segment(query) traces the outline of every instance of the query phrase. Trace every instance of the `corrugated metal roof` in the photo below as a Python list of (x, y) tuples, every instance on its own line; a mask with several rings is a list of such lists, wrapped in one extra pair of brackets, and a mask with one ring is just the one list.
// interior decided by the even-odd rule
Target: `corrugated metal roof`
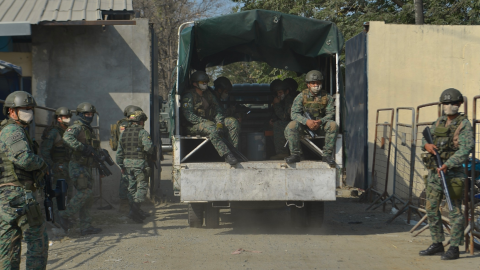
[(10, 22), (27, 21), (33, 24), (43, 21), (60, 21), (101, 20), (102, 11), (133, 11), (132, 0), (0, 0), (0, 22)]

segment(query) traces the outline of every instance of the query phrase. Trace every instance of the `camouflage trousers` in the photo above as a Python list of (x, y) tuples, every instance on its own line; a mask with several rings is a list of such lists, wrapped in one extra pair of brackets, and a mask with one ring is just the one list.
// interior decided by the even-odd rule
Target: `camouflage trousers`
[[(436, 171), (437, 170), (430, 170), (428, 176), (426, 184), (426, 209), (431, 236), (434, 243), (443, 242), (445, 238), (441, 216), (440, 205), (444, 196), (441, 180)], [(462, 199), (465, 174), (459, 171), (454, 171), (448, 170), (446, 176), (449, 191), (452, 201), (453, 211), (450, 211), (449, 216), (451, 223), (451, 239), (450, 246), (457, 247), (464, 243), (464, 217), (462, 213)]]
[[(60, 171), (61, 170), (58, 170), (54, 171), (54, 180), (52, 184), (52, 189), (56, 189), (56, 183), (58, 179), (65, 179), (66, 182), (68, 187), (67, 194), (67, 205), (73, 197), (74, 191), (74, 186), (69, 176), (68, 167), (68, 162), (67, 165), (64, 165), (64, 169)], [(57, 217), (59, 216), (59, 212), (58, 208), (57, 201), (56, 199), (53, 199), (53, 206), (54, 216)]]
[(205, 122), (188, 127), (187, 130), (188, 134), (192, 135), (196, 135), (207, 136), (211, 141), (213, 145), (221, 157), (230, 152), (230, 151), (224, 141), (225, 139), (229, 141), (233, 144), (235, 148), (238, 148), (240, 127), (238, 120), (232, 117), (226, 117), (225, 120), (225, 126), (223, 131), (216, 131), (216, 125), (214, 122), (210, 121)]
[(16, 208), (24, 207), (25, 203), (19, 205), (14, 208), (10, 206), (10, 202), (13, 202), (17, 198), (26, 196), (23, 187), (9, 186), (0, 187), (0, 265), (0, 269), (20, 269), (22, 231), (27, 245), (26, 269), (46, 269), (48, 257), (48, 236), (46, 230), (45, 222), (42, 216), (44, 222), (39, 226), (29, 227), (27, 222), (26, 215), (20, 216), (15, 212)]
[(69, 164), (69, 175), (72, 180), (74, 186), (76, 190), (76, 194), (72, 198), (67, 206), (66, 210), (60, 212), (60, 217), (67, 219), (71, 219), (77, 213), (79, 213), (79, 229), (85, 229), (91, 226), (92, 220), (89, 212), (93, 202), (93, 179), (91, 173), (91, 168), (81, 165), (77, 162), (71, 161)]
[[(302, 155), (302, 151), (300, 139), (306, 134), (306, 126), (294, 120), (289, 123), (285, 129), (285, 138), (289, 141), (288, 146), (292, 155)], [(321, 123), (320, 128), (313, 132), (319, 135), (322, 130), (325, 132), (325, 139), (324, 154), (328, 156), (334, 152), (335, 145), (338, 129), (337, 125), (335, 121), (328, 121), (324, 123)]]
[(148, 188), (148, 183), (147, 181), (148, 177), (146, 177), (145, 172), (142, 168), (132, 167), (127, 167), (125, 175), (128, 180), (128, 199), (130, 203), (140, 203), (145, 201)]
[(285, 128), (286, 128), (290, 121), (276, 120), (278, 121), (273, 122), (273, 135), (275, 150), (276, 154), (289, 154), (288, 150), (290, 150), (286, 147), (284, 147), (286, 143), (286, 140), (284, 132), (285, 132)]
[(128, 192), (129, 182), (128, 178), (125, 174), (121, 174), (121, 177), (119, 185), (119, 196), (120, 200), (124, 200), (128, 199), (128, 195), (129, 191)]

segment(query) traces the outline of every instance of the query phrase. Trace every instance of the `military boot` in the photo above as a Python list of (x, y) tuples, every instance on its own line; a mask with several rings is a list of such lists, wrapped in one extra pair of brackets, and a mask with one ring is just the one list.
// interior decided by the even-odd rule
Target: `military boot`
[(420, 251), (419, 254), (421, 256), (427, 256), (434, 255), (440, 253), (444, 253), (444, 247), (441, 241), (437, 243), (434, 243), (431, 245), (425, 250)]
[(293, 163), (300, 162), (302, 158), (300, 157), (302, 156), (298, 155), (294, 154), (295, 155), (291, 155), (285, 158), (285, 162), (288, 163)]
[(331, 155), (325, 155), (322, 157), (322, 161), (325, 162), (331, 166), (335, 166), (336, 165), (335, 161)]
[(144, 219), (151, 216), (150, 214), (142, 210), (140, 207), (141, 204), (139, 203), (134, 203), (134, 211), (136, 211), (138, 215), (142, 217), (142, 219)]
[(65, 218), (62, 218), (61, 215), (58, 215), (57, 217), (57, 221), (58, 223), (66, 233), (72, 227), (72, 223), (69, 219)]
[(103, 231), (102, 230), (101, 228), (95, 228), (91, 226), (89, 227), (81, 230), (81, 235), (84, 236), (90, 234), (97, 234)]
[(225, 161), (228, 163), (233, 166), (239, 163), (239, 162), (232, 153), (228, 153), (224, 155)]
[(130, 213), (129, 212), (129, 203), (128, 199), (121, 199), (120, 202), (118, 211), (121, 213), (126, 214)]
[(135, 222), (135, 223), (139, 223), (139, 224), (143, 223), (143, 217), (141, 216), (131, 207), (128, 215), (126, 216), (129, 218)]
[(441, 256), (441, 260), (454, 260), (459, 258), (459, 247), (456, 247), (450, 246), (446, 253)]

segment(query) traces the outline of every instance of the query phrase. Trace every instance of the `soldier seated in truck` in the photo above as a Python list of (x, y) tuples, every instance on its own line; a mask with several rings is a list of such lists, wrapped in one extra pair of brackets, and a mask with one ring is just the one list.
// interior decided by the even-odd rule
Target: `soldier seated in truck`
[(225, 161), (231, 165), (235, 165), (239, 162), (228, 147), (225, 140), (231, 143), (234, 147), (238, 149), (239, 133), (240, 126), (237, 120), (232, 118), (225, 122), (225, 117), (222, 109), (216, 98), (211, 91), (207, 91), (209, 79), (208, 75), (202, 71), (197, 71), (191, 75), (191, 86), (182, 97), (181, 104), (181, 112), (186, 121), (183, 121), (186, 132), (190, 135), (198, 135), (207, 136), (211, 141), (220, 156), (225, 158)]

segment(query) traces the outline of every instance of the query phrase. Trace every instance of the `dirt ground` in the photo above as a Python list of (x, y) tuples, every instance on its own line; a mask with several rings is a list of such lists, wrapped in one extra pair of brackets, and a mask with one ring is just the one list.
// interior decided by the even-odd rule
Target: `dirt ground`
[[(368, 204), (359, 203), (357, 198), (339, 198), (334, 202), (329, 202), (325, 204), (326, 216), (324, 226), (320, 229), (309, 229), (293, 227), (290, 221), (288, 209), (250, 212), (237, 216), (232, 216), (229, 210), (221, 210), (221, 225), (219, 229), (189, 228), (187, 224), (187, 208), (185, 204), (175, 203), (170, 190), (171, 168), (167, 159), (163, 168), (162, 177), (162, 190), (167, 196), (167, 202), (161, 204), (144, 206), (153, 215), (143, 224), (133, 224), (115, 210), (94, 210), (95, 225), (104, 229), (101, 234), (82, 237), (75, 230), (65, 237), (57, 230), (48, 232), (52, 239), (49, 254), (48, 269), (452, 269), (480, 269), (480, 259), (478, 250), (473, 257), (465, 253), (461, 246), (461, 259), (454, 261), (441, 261), (439, 256), (427, 257), (418, 257), (418, 251), (427, 247), (431, 242), (428, 230), (416, 237), (408, 232), (412, 226), (405, 223), (406, 216), (399, 217), (390, 225), (383, 224), (393, 215), (379, 211), (364, 211)], [(27, 251), (24, 245), (23, 252)]]

